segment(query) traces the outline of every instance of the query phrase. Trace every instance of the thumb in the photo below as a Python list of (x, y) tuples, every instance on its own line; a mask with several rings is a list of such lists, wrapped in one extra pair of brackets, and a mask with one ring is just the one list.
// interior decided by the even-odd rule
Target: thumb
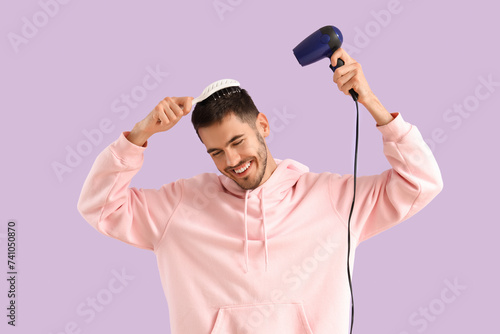
[(186, 97), (186, 99), (183, 107), (184, 115), (186, 115), (191, 111), (192, 107), (192, 102), (194, 98), (195, 97)]
[(336, 67), (338, 64), (338, 59), (340, 59), (345, 63), (347, 63), (350, 57), (349, 56), (342, 48), (338, 48), (332, 55), (331, 58), (331, 62), (332, 66)]

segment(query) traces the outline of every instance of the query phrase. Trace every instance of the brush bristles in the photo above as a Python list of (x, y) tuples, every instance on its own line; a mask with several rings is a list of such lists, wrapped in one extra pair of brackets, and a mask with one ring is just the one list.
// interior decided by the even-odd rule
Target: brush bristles
[(213, 93), (211, 96), (214, 100), (217, 100), (219, 98), (228, 96), (234, 93), (238, 93), (242, 91), (241, 90), (239, 87), (235, 86), (234, 87), (230, 87), (222, 89)]

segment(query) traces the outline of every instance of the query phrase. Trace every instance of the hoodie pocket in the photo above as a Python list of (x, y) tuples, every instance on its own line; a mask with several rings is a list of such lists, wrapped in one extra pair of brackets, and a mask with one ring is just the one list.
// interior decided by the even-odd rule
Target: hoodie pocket
[(278, 333), (295, 334), (313, 334), (306, 317), (302, 303), (263, 303), (261, 304), (256, 304), (236, 305), (221, 307), (218, 312), (215, 324), (210, 334), (274, 334)]

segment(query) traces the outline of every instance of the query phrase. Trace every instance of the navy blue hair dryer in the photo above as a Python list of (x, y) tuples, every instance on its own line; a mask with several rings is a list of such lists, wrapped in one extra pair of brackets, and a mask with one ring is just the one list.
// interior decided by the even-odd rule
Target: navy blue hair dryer
[[(342, 32), (334, 26), (324, 26), (306, 38), (293, 49), (293, 52), (299, 63), (303, 66), (311, 64), (325, 58), (330, 59), (332, 55), (337, 49), (341, 47), (343, 40)], [(339, 58), (335, 67), (330, 64), (330, 68), (335, 72), (335, 69), (344, 65), (344, 61)], [(352, 88), (349, 91), (353, 99), (357, 102), (358, 95)]]

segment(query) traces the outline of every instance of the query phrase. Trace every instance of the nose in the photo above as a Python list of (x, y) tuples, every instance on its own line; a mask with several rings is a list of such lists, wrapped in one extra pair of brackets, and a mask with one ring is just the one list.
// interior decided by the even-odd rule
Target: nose
[(226, 153), (226, 160), (227, 166), (235, 167), (241, 160), (240, 155), (234, 150), (229, 149)]

